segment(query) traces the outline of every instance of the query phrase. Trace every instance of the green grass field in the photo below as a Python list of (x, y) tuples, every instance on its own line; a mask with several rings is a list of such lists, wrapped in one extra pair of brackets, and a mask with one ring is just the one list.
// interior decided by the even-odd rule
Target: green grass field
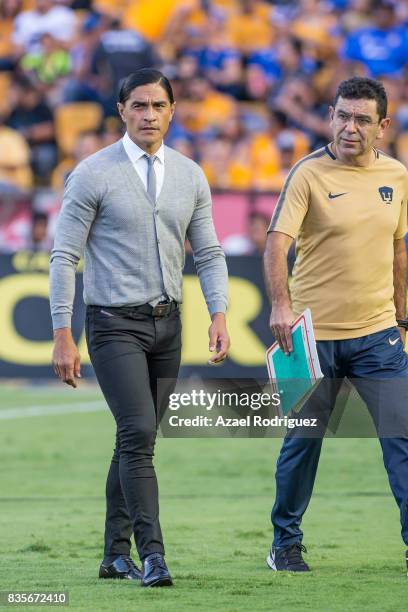
[[(132, 582), (98, 581), (96, 577), (101, 556), (104, 515), (104, 484), (112, 447), (114, 428), (109, 411), (66, 413), (71, 403), (78, 402), (82, 411), (102, 398), (96, 388), (83, 386), (77, 391), (62, 387), (11, 387), (3, 384), (0, 389), (0, 590), (69, 590), (71, 608), (86, 610), (143, 611), (217, 610), (228, 611), (294, 610), (333, 611), (391, 611), (404, 608), (408, 589), (397, 507), (389, 491), (378, 442), (372, 439), (326, 439), (313, 498), (304, 522), (306, 557), (314, 572), (306, 575), (275, 573), (267, 569), (264, 560), (271, 542), (270, 509), (274, 494), (274, 467), (281, 441), (269, 439), (163, 439), (158, 440), (155, 461), (160, 484), (161, 520), (165, 538), (168, 564), (175, 581), (175, 588), (144, 590)], [(46, 407), (50, 413), (44, 416), (23, 416), (22, 407), (34, 414)]]

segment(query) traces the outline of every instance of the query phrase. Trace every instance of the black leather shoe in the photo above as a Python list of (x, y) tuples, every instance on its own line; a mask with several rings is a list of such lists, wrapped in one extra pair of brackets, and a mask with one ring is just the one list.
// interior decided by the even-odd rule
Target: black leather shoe
[(106, 565), (102, 563), (99, 570), (99, 578), (108, 579), (118, 579), (141, 580), (142, 574), (141, 570), (134, 563), (130, 556), (124, 555), (120, 555), (110, 564)]
[(143, 574), (141, 584), (144, 587), (154, 587), (171, 586), (173, 583), (164, 559), (163, 555), (159, 553), (152, 553), (145, 558), (143, 562)]

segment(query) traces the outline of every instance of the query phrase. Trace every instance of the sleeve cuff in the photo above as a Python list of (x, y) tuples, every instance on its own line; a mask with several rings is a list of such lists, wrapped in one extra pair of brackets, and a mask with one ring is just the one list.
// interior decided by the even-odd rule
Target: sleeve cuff
[(208, 305), (208, 309), (210, 316), (218, 312), (225, 314), (227, 309), (227, 305), (225, 302), (221, 301), (213, 301), (215, 302), (210, 302)]
[(275, 232), (286, 234), (294, 240), (296, 239), (296, 233), (291, 230), (287, 230), (289, 229), (279, 227), (279, 228), (275, 226), (274, 228), (268, 228), (267, 233), (268, 234)]
[(53, 326), (53, 330), (66, 327), (70, 328), (71, 326), (71, 315), (69, 314), (53, 314), (52, 317)]

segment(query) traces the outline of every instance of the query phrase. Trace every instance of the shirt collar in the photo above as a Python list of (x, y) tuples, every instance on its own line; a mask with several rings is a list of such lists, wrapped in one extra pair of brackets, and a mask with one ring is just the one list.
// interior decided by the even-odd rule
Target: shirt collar
[[(122, 139), (123, 145), (128, 156), (133, 165), (141, 158), (147, 153), (137, 145), (129, 136), (127, 132), (126, 132)], [(162, 142), (161, 146), (155, 154), (158, 160), (164, 165), (164, 143)]]

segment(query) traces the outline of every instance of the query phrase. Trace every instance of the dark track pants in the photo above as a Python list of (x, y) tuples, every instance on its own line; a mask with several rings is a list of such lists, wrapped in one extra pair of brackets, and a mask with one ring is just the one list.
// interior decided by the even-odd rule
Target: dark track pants
[(320, 364), (325, 378), (302, 409), (299, 416), (308, 416), (308, 411), (323, 424), (320, 437), (302, 437), (302, 431), (291, 429), (285, 438), (277, 463), (276, 478), (276, 498), (271, 517), (274, 528), (274, 546), (280, 547), (302, 541), (303, 535), (300, 525), (311, 497), (320, 455), (324, 432), (344, 376), (349, 378), (366, 404), (376, 427), (382, 449), (384, 464), (387, 471), (391, 488), (400, 510), (401, 532), (404, 543), (408, 544), (408, 357), (403, 348), (397, 328), (390, 328), (361, 338), (333, 341), (317, 341)]
[(157, 394), (157, 378), (176, 379), (178, 374), (181, 350), (181, 326), (179, 310), (175, 310), (166, 317), (156, 318), (129, 308), (110, 308), (91, 306), (87, 308), (86, 328), (89, 353), (100, 386), (117, 424), (116, 445), (106, 482), (105, 563), (110, 561), (120, 554), (129, 554), (131, 545), (130, 537), (133, 531), (138, 552), (141, 559), (154, 552), (165, 553), (159, 519), (158, 488), (154, 467), (152, 462), (158, 422), (167, 404), (168, 395), (173, 391), (173, 385), (169, 382), (165, 393)]

